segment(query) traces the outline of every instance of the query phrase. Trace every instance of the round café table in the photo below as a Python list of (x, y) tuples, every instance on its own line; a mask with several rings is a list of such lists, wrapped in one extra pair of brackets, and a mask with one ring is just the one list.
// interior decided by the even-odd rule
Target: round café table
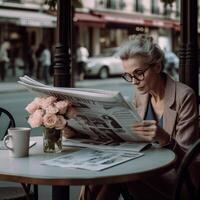
[(9, 150), (0, 150), (0, 158), (1, 162), (0, 167), (0, 180), (2, 180), (29, 184), (48, 185), (52, 185), (52, 199), (69, 199), (69, 186), (72, 185), (104, 184), (116, 183), (120, 183), (143, 179), (151, 176), (155, 176), (164, 173), (173, 168), (176, 160), (176, 156), (173, 151), (163, 148), (150, 148), (144, 151), (143, 150), (144, 156), (140, 157), (126, 162), (101, 171), (93, 171), (78, 169), (67, 168), (57, 167), (53, 166), (41, 165), (41, 161), (53, 158), (70, 152), (74, 150), (73, 148), (64, 148), (64, 152), (56, 154), (48, 153), (44, 153), (42, 147), (42, 137), (32, 137), (32, 140), (36, 140), (37, 144), (31, 148), (29, 153), (29, 157), (21, 158), (13, 158), (9, 156)]

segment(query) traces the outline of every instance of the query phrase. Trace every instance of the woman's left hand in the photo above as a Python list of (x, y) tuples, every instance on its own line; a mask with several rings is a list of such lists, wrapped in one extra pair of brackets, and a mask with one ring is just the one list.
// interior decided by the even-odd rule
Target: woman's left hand
[(161, 144), (159, 145), (164, 145), (168, 143), (170, 138), (168, 134), (159, 126), (158, 126), (156, 121), (154, 120), (142, 120), (144, 121), (134, 123), (132, 127), (132, 129), (133, 133), (137, 135), (139, 137), (145, 141), (151, 142), (153, 141), (157, 141)]
[(144, 139), (144, 141), (146, 141), (150, 142), (156, 137), (158, 130), (157, 122), (154, 120), (142, 120), (144, 121), (134, 123), (132, 127), (132, 130), (134, 134), (135, 134), (142, 139)]

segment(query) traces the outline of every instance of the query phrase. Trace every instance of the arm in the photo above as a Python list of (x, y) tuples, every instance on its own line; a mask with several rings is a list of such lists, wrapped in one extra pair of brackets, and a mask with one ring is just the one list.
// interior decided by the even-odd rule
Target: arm
[(187, 92), (185, 92), (179, 102), (180, 106), (178, 111), (177, 122), (176, 126), (175, 133), (173, 136), (173, 140), (174, 139), (176, 143), (175, 148), (180, 148), (181, 151), (186, 152), (195, 141), (199, 138), (198, 121), (198, 115), (197, 110), (196, 99), (195, 95), (193, 91), (189, 89)]

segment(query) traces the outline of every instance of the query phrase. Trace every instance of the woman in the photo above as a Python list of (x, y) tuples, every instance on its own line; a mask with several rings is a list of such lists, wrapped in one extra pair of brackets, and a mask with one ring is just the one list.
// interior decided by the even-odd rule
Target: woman
[[(132, 40), (127, 42), (120, 48), (119, 55), (122, 61), (124, 70), (123, 78), (134, 85), (136, 89), (134, 104), (139, 114), (144, 121), (132, 124), (132, 131), (145, 141), (149, 141), (157, 143), (161, 147), (165, 146), (173, 150), (177, 154), (178, 160), (181, 160), (185, 153), (196, 140), (199, 137), (197, 129), (197, 108), (195, 95), (192, 89), (182, 83), (172, 80), (167, 74), (163, 73), (164, 54), (158, 45), (154, 43), (152, 38), (142, 35), (138, 35)], [(118, 199), (119, 194), (117, 189), (118, 185), (107, 185), (103, 186), (89, 186), (82, 189), (80, 199), (102, 200), (113, 199), (111, 200)], [(163, 182), (170, 177), (175, 177), (175, 171), (171, 172), (158, 178), (158, 182), (154, 176), (153, 180), (147, 179), (149, 180), (125, 184), (127, 187), (138, 199), (146, 199), (147, 196), (143, 195), (145, 189), (145, 195), (147, 192), (146, 183), (160, 189), (166, 189), (166, 187), (162, 188), (160, 183), (158, 183), (161, 177)], [(156, 199), (159, 199), (158, 195), (156, 193)]]

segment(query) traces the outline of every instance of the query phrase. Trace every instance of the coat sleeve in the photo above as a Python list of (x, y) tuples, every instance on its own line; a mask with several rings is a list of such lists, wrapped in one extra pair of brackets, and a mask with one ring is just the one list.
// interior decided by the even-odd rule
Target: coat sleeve
[(188, 88), (182, 95), (181, 93), (181, 97), (179, 100), (179, 108), (177, 118), (176, 130), (175, 131), (174, 138), (176, 142), (176, 147), (178, 144), (178, 146), (182, 151), (186, 152), (191, 146), (199, 137), (198, 120), (198, 114), (197, 110), (196, 97), (192, 89)]

